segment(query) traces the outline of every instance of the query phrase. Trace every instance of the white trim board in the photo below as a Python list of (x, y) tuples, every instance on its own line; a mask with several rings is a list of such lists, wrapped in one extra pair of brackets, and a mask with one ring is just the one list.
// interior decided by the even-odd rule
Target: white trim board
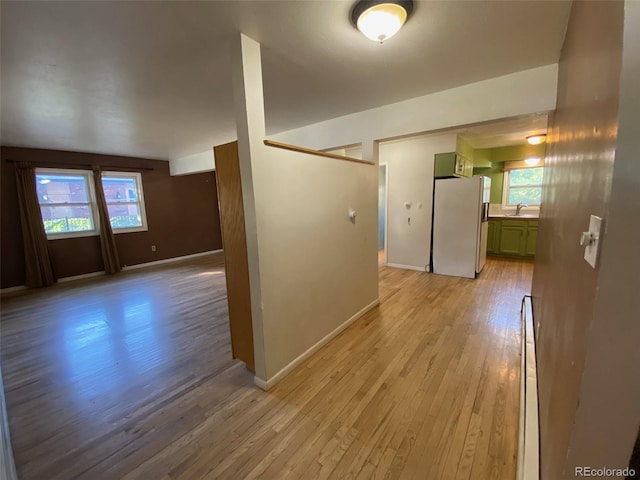
[(385, 201), (384, 210), (385, 208), (384, 231), (384, 248), (383, 252), (384, 260), (384, 265), (388, 267), (388, 222), (389, 188), (389, 166), (388, 162), (379, 162), (379, 169), (384, 165), (385, 173), (385, 193), (384, 191), (385, 198), (384, 203)]
[(63, 283), (73, 281), (80, 280), (93, 277), (105, 275), (107, 273), (104, 271), (98, 271), (96, 272), (90, 272), (90, 273), (73, 276), (68, 277), (64, 277), (57, 280), (58, 283)]
[(168, 263), (190, 259), (222, 252), (222, 249), (218, 249), (216, 250), (208, 251), (184, 256), (176, 257), (155, 261), (132, 265), (123, 267), (121, 271), (126, 271), (158, 265)]
[(404, 269), (418, 271), (423, 272), (427, 272), (429, 268), (423, 267), (421, 267), (406, 265), (392, 263), (388, 263), (384, 266), (390, 267)]
[[(222, 249), (207, 251), (178, 257), (174, 257), (166, 259), (127, 266), (122, 267), (122, 271), (127, 271), (169, 263), (190, 259), (222, 252)], [(56, 280), (59, 283), (64, 283), (99, 276), (105, 275), (106, 271), (97, 271), (79, 275), (67, 277), (63, 277)], [(27, 285), (22, 285), (0, 289), (0, 294), (4, 294), (27, 289)]]
[[(104, 271), (98, 271), (74, 276), (64, 277), (57, 279), (57, 283), (63, 283), (95, 277), (104, 275), (107, 273)], [(28, 289), (27, 285), (22, 285), (18, 286), (10, 287), (0, 290), (0, 294), (5, 294)]]
[(267, 391), (274, 386), (295, 368), (301, 364), (348, 327), (371, 310), (380, 304), (379, 298), (366, 306), (351, 317), (300, 355), (269, 379), (265, 380), (254, 375), (254, 384), (263, 390)]
[(8, 418), (2, 378), (2, 372), (0, 368), (0, 478), (8, 480), (18, 480), (13, 454)]
[(26, 285), (20, 285), (18, 286), (8, 287), (0, 290), (0, 294), (5, 294), (23, 290), (25, 290), (27, 289)]

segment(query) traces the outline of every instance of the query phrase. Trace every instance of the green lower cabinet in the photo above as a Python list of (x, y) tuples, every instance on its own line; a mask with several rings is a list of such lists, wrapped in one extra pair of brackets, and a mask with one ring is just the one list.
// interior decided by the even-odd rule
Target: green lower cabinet
[(502, 222), (500, 233), (499, 248), (499, 253), (509, 255), (522, 255), (524, 250), (526, 235), (526, 224), (518, 225), (513, 225), (505, 224), (508, 222)]
[(495, 220), (488, 220), (488, 234), (487, 249), (487, 253), (491, 254), (495, 254), (498, 250), (497, 245), (497, 238), (498, 234), (497, 233), (499, 230), (500, 222)]
[(525, 248), (525, 255), (530, 256), (534, 256), (536, 252), (537, 238), (538, 228), (537, 226), (533, 227), (528, 225), (527, 234)]
[(534, 257), (536, 250), (538, 221), (516, 220), (503, 220), (493, 219), (489, 221), (488, 232), (488, 241), (487, 252), (493, 255), (517, 257)]

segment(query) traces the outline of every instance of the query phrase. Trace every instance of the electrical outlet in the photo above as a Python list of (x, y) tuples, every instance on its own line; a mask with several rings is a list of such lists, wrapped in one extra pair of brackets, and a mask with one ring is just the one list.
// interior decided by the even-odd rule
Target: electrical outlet
[(156, 246), (154, 245), (151, 246), (151, 251), (154, 252), (156, 251)]

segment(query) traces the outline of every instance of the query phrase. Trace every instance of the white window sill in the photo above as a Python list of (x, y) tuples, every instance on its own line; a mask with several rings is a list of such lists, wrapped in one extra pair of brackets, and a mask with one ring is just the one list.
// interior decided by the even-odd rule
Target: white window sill
[(148, 231), (148, 228), (144, 226), (140, 227), (136, 227), (112, 229), (112, 230), (114, 234), (115, 235), (123, 233), (131, 233)]
[(51, 234), (47, 234), (47, 240), (58, 240), (63, 239), (78, 238), (94, 236), (99, 236), (99, 232), (95, 230), (90, 231), (74, 232), (68, 232)]
[[(521, 214), (522, 213), (539, 213), (540, 209), (538, 208), (534, 208), (528, 207), (530, 208), (524, 208), (520, 209)], [(516, 212), (517, 208), (515, 207), (503, 207), (502, 210), (504, 212)]]
[[(516, 206), (506, 206), (502, 204), (497, 203), (495, 204), (490, 204), (489, 216), (493, 216), (514, 215), (516, 211)], [(521, 209), (520, 212), (521, 215), (532, 215), (539, 216), (540, 211), (540, 207), (527, 207)]]
[[(52, 234), (47, 234), (47, 240), (57, 240), (75, 238), (79, 238), (95, 236), (99, 236), (99, 231), (93, 230), (92, 231), (78, 232), (68, 232)], [(113, 229), (114, 235), (126, 233), (131, 233), (148, 231), (148, 227), (134, 227), (128, 228)]]

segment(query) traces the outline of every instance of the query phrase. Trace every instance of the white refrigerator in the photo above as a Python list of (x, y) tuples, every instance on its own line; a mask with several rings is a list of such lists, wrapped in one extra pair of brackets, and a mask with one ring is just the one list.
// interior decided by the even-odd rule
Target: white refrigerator
[(434, 203), (432, 237), (432, 272), (440, 274), (470, 278), (475, 278), (482, 270), (486, 262), (489, 202), (491, 183), (490, 177), (476, 176), (467, 178), (456, 178), (436, 179), (434, 189)]

